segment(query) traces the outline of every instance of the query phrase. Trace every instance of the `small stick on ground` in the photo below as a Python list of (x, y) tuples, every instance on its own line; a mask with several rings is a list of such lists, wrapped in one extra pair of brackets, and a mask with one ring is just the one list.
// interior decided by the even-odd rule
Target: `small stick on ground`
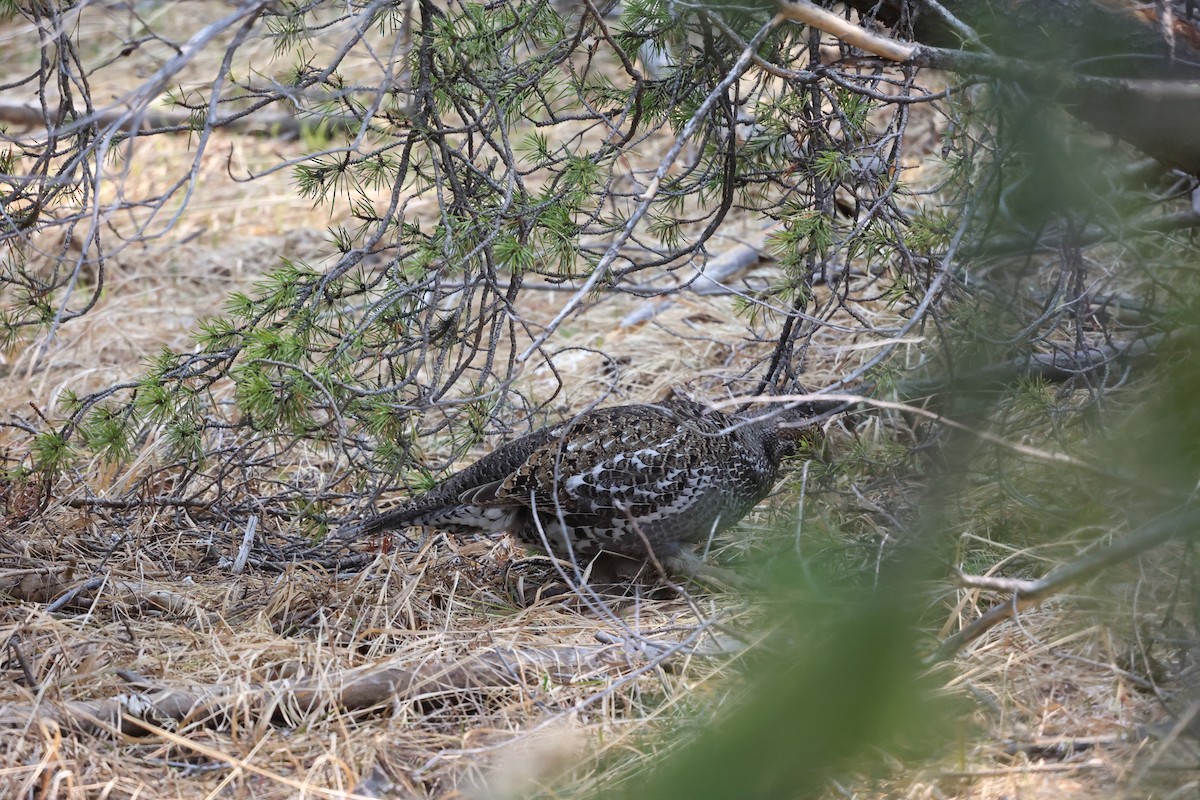
[(1009, 601), (993, 607), (957, 633), (945, 639), (925, 661), (930, 664), (949, 659), (965, 646), (998, 624), (1015, 616), (1021, 610), (1039, 603), (1069, 586), (1091, 577), (1104, 569), (1165, 542), (1182, 532), (1193, 528), (1200, 519), (1200, 513), (1192, 511), (1182, 514), (1172, 514), (1162, 517), (1134, 533), (1071, 562), (1059, 566), (1038, 580), (1024, 581), (999, 578), (960, 575), (960, 582), (968, 587), (1012, 592)]

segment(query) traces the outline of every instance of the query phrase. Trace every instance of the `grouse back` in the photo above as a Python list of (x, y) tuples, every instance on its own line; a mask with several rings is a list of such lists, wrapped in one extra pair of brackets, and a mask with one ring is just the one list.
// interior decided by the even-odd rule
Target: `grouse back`
[[(648, 549), (661, 559), (673, 558), (687, 545), (704, 540), (736, 523), (773, 489), (782, 459), (794, 451), (799, 432), (779, 427), (779, 419), (742, 420), (677, 395), (662, 402), (594, 409), (562, 424), (541, 429), (507, 443), (403, 506), (364, 522), (357, 533), (422, 525), (459, 533), (510, 532), (567, 560), (590, 558), (604, 551), (645, 559)], [(831, 409), (814, 405), (803, 408), (800, 415), (816, 416)]]

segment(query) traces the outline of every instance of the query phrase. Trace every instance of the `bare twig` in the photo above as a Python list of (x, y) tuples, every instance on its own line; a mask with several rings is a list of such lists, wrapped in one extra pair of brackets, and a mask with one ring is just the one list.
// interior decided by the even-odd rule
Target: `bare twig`
[(779, 13), (790, 20), (806, 24), (830, 34), (850, 45), (891, 61), (904, 62), (911, 60), (918, 51), (917, 46), (879, 36), (849, 22), (842, 17), (816, 5), (808, 0), (779, 0)]
[(1001, 622), (1014, 617), (1020, 610), (1034, 605), (1072, 585), (1091, 577), (1109, 567), (1155, 547), (1185, 532), (1191, 532), (1200, 521), (1200, 513), (1191, 510), (1181, 513), (1172, 513), (1148, 524), (1139, 531), (1056, 568), (1040, 579), (1033, 581), (1011, 581), (995, 578), (963, 577), (964, 585), (1012, 592), (1009, 600), (993, 607), (957, 633), (945, 639), (925, 661), (933, 663), (951, 658), (963, 647)]
[(258, 519), (258, 515), (251, 515), (246, 524), (239, 548), (231, 569), (231, 573), (235, 575), (240, 574), (244, 569), (249, 558), (253, 543)]
[(95, 576), (64, 593), (46, 606), (45, 613), (50, 614), (56, 613), (82, 595), (102, 587), (107, 581), (107, 576)]
[[(274, 138), (291, 139), (297, 138), (306, 126), (313, 127), (319, 124), (326, 131), (358, 132), (361, 122), (356, 118), (344, 115), (313, 117), (309, 120), (286, 113), (251, 113), (217, 121), (216, 126), (226, 130), (270, 136)], [(115, 126), (119, 130), (146, 132), (152, 128), (165, 132), (190, 132), (195, 129), (196, 117), (195, 113), (158, 109), (149, 110), (136, 119), (130, 119), (124, 109), (116, 106), (98, 110), (89, 120), (103, 127)], [(29, 103), (0, 100), (0, 121), (15, 125), (30, 127), (47, 127), (54, 124), (54, 120), (45, 119), (41, 108)]]
[(932, 47), (885, 38), (855, 25), (807, 0), (779, 0), (779, 13), (791, 20), (810, 25), (852, 46), (893, 62), (965, 73), (1035, 81), (1041, 84), (1049, 82), (1108, 92), (1125, 91), (1162, 102), (1189, 102), (1200, 100), (1200, 85), (1193, 81), (1103, 77), (1047, 70), (1036, 62), (981, 53)]
[(976, 429), (945, 416), (917, 406), (878, 399), (856, 394), (836, 393), (817, 393), (813, 394), (794, 394), (765, 397), (742, 397), (718, 402), (714, 404), (718, 408), (738, 406), (750, 402), (762, 404), (781, 405), (827, 401), (834, 401), (865, 405), (882, 409), (900, 411), (933, 420), (948, 427), (963, 431), (996, 445), (1027, 456), (1048, 462), (1066, 464), (1083, 469), (1108, 475), (1108, 471), (1063, 453), (1055, 453), (1012, 442), (992, 433)]

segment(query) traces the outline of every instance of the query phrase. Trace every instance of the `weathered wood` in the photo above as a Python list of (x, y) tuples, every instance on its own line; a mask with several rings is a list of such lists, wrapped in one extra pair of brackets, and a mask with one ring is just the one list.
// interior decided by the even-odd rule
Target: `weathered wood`
[[(98, 699), (7, 706), (0, 715), (0, 726), (23, 726), (39, 718), (93, 735), (106, 734), (144, 735), (149, 730), (142, 722), (158, 727), (185, 724), (220, 727), (239, 714), (280, 722), (329, 707), (345, 711), (384, 709), (401, 700), (435, 702), (517, 685), (537, 686), (547, 680), (563, 685), (631, 671), (648, 662), (648, 655), (623, 642), (606, 644), (514, 647), (499, 646), (460, 658), (412, 663), (412, 656), (399, 656), (373, 665), (316, 675), (278, 680), (242, 688), (215, 685), (172, 688), (154, 686), (151, 681), (131, 673), (122, 673), (132, 688), (126, 694)], [(694, 656), (694, 650), (673, 645), (652, 654), (656, 663), (663, 663), (677, 651)]]

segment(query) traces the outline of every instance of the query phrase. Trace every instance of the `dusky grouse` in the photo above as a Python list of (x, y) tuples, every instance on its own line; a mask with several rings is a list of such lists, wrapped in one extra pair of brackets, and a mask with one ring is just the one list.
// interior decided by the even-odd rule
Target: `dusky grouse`
[(427, 526), (459, 534), (511, 532), (526, 542), (580, 565), (603, 551), (645, 560), (648, 546), (663, 569), (685, 575), (712, 573), (689, 548), (734, 525), (770, 492), (776, 482), (781, 460), (794, 453), (803, 430), (793, 426), (846, 407), (840, 403), (808, 404), (756, 419), (742, 420), (676, 394), (658, 403), (598, 408), (508, 442), (401, 507), (371, 518), (348, 531), (353, 536), (413, 526)]

